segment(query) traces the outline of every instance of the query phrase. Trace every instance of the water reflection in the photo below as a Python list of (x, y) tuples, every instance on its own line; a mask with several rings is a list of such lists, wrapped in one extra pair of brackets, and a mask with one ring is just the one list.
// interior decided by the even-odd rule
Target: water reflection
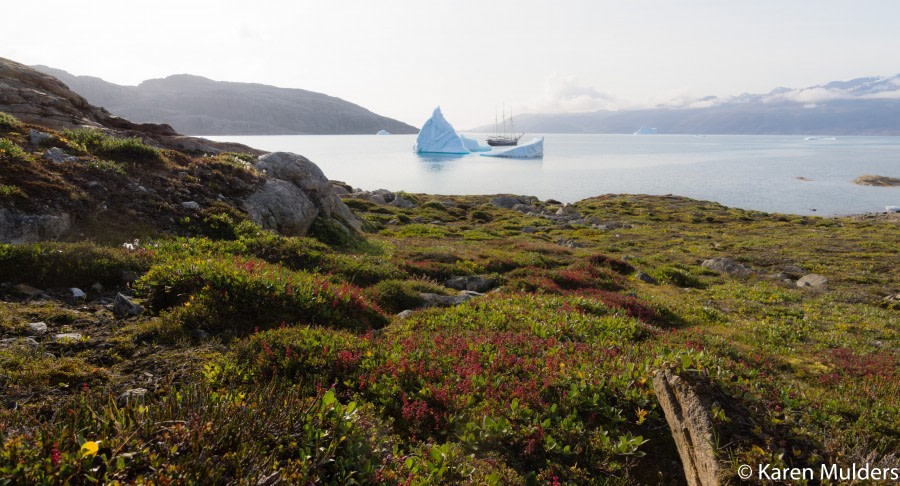
[(450, 154), (428, 153), (416, 153), (417, 157), (421, 161), (428, 172), (446, 172), (453, 168), (456, 164), (454, 163), (467, 156), (467, 154)]

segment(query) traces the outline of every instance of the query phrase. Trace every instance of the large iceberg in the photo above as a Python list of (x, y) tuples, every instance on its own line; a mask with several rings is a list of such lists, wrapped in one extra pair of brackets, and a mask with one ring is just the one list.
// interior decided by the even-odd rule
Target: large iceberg
[(490, 146), (484, 145), (480, 145), (477, 140), (466, 136), (462, 134), (458, 134), (465, 148), (472, 152), (484, 152), (492, 150)]
[(515, 158), (543, 158), (543, 137), (539, 137), (534, 139), (527, 143), (518, 146), (503, 150), (488, 152), (490, 153), (481, 153), (481, 156)]
[(421, 153), (464, 154), (470, 153), (463, 143), (461, 138), (443, 116), (439, 106), (434, 111), (430, 119), (426, 121), (418, 135), (414, 151)]

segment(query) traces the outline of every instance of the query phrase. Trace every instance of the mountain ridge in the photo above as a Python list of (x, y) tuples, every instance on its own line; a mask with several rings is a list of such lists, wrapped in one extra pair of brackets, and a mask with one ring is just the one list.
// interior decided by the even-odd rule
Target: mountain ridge
[[(780, 87), (763, 94), (746, 93), (724, 98), (709, 96), (639, 109), (603, 110), (574, 113), (530, 113), (518, 115), (513, 119), (518, 129), (533, 133), (604, 133), (619, 134), (632, 133), (644, 126), (652, 126), (662, 134), (737, 134), (760, 135), (900, 135), (900, 74), (887, 77), (863, 77), (845, 81), (836, 81), (799, 89)], [(469, 130), (475, 132), (492, 132), (494, 125), (483, 125)]]
[(167, 123), (180, 132), (198, 135), (283, 135), (306, 134), (373, 134), (383, 129), (393, 133), (418, 133), (416, 128), (403, 122), (376, 114), (363, 107), (334, 96), (296, 88), (283, 88), (257, 83), (245, 83), (215, 80), (191, 74), (177, 74), (143, 81), (136, 86), (118, 85), (93, 76), (76, 76), (62, 70), (45, 66), (33, 66), (36, 70), (55, 76), (90, 102), (132, 120), (143, 122)]

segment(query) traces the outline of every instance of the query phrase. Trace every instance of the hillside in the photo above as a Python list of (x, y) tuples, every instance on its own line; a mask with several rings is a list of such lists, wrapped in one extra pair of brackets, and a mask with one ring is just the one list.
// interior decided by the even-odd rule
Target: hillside
[[(889, 78), (864, 78), (843, 82), (836, 82), (800, 89), (778, 88), (767, 94), (748, 94), (727, 98), (706, 97), (701, 99), (679, 102), (678, 106), (660, 106), (652, 108), (578, 113), (522, 114), (514, 118), (516, 129), (531, 133), (594, 133), (631, 134), (643, 126), (657, 128), (659, 134), (828, 135), (900, 135), (900, 75)], [(489, 132), (494, 131), (493, 125), (485, 125), (472, 131)]]
[(90, 102), (131, 120), (142, 122), (167, 123), (180, 132), (195, 135), (279, 135), (302, 134), (373, 134), (383, 129), (393, 133), (418, 133), (416, 128), (402, 122), (378, 115), (364, 108), (338, 98), (306, 90), (281, 88), (259, 84), (214, 81), (203, 77), (184, 74), (144, 81), (137, 86), (120, 86), (92, 76), (75, 76), (61, 70), (43, 66), (34, 66), (37, 70), (47, 73), (59, 79)]

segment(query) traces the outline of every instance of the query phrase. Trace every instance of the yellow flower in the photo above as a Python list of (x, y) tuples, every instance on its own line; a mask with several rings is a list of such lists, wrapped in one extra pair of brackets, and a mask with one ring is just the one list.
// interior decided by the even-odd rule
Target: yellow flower
[(81, 453), (83, 459), (90, 456), (94, 456), (97, 454), (99, 447), (99, 442), (88, 441), (83, 444), (81, 448)]
[(636, 410), (637, 420), (636, 424), (640, 425), (645, 421), (648, 411), (638, 407)]

